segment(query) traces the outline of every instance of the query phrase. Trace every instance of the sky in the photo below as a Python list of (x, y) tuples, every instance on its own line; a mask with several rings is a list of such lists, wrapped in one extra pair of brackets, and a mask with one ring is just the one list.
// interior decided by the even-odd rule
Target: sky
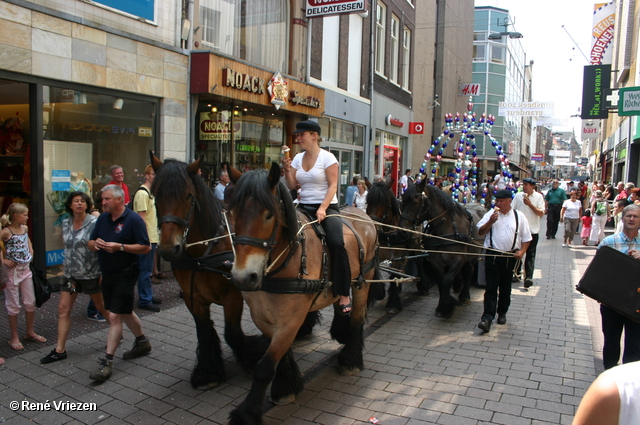
[(533, 96), (535, 101), (553, 101), (555, 118), (562, 120), (567, 124), (553, 127), (553, 131), (571, 131), (573, 128), (580, 139), (581, 119), (569, 117), (580, 112), (577, 110), (581, 107), (583, 68), (588, 62), (580, 51), (588, 58), (590, 53), (593, 12), (595, 3), (605, 3), (589, 0), (542, 0), (534, 1), (512, 0), (475, 0), (475, 6), (493, 6), (508, 10), (515, 23), (508, 31), (519, 31), (524, 36), (521, 40), (526, 56), (526, 63), (533, 59)]

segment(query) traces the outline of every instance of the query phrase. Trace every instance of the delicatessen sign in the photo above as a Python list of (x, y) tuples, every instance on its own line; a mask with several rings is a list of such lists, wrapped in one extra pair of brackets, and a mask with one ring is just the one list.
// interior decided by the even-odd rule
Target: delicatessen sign
[(306, 0), (306, 17), (309, 18), (335, 14), (355, 13), (364, 12), (365, 10), (365, 0)]

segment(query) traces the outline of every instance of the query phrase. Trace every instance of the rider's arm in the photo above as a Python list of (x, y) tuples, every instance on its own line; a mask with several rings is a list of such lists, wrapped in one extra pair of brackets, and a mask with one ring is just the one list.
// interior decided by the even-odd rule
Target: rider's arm
[[(328, 189), (324, 199), (320, 206), (326, 209), (330, 205), (334, 195), (337, 193), (338, 171), (338, 164), (336, 163), (325, 169), (326, 178), (327, 178)], [(355, 195), (354, 198), (355, 201)]]

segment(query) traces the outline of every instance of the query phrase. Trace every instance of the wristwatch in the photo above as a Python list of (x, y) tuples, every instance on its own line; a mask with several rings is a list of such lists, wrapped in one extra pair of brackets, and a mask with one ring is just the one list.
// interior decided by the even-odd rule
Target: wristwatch
[(123, 253), (125, 249), (124, 244), (121, 244), (120, 251), (123, 251)]

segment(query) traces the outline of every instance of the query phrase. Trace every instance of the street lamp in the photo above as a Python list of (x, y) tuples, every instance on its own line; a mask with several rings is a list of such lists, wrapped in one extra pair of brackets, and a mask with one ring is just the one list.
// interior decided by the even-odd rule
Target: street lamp
[(507, 36), (512, 39), (524, 38), (522, 34), (518, 32), (514, 32), (504, 31), (505, 32), (493, 33), (488, 36), (489, 41), (490, 40), (501, 40), (503, 36)]

